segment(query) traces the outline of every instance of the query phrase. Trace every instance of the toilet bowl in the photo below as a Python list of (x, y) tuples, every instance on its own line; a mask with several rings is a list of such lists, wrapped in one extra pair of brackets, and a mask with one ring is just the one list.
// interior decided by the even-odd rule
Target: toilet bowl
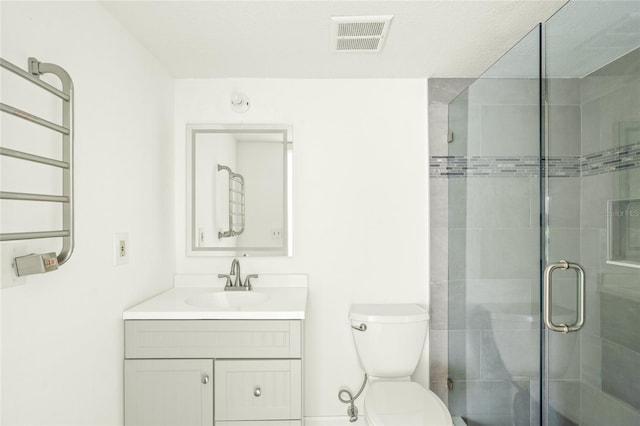
[(364, 416), (370, 426), (448, 426), (453, 425), (452, 419), (444, 403), (432, 392), (410, 379), (418, 363), (427, 334), (429, 317), (425, 310), (414, 304), (363, 304), (351, 306), (350, 315), (353, 338), (361, 365), (369, 377), (369, 387), (364, 400)]
[(365, 399), (364, 406), (365, 418), (370, 426), (392, 425), (397, 426), (439, 426), (452, 425), (452, 419), (444, 403), (431, 391), (414, 382), (393, 382), (379, 381), (372, 384)]
[[(489, 313), (491, 332), (496, 349), (507, 372), (515, 379), (527, 378), (529, 379), (538, 377), (540, 368), (539, 337), (539, 324), (540, 316), (537, 305), (515, 303), (505, 304), (492, 303), (483, 305)], [(577, 333), (562, 334), (558, 333), (549, 333), (547, 345), (547, 356), (549, 361), (546, 365), (549, 379), (565, 379), (567, 374), (578, 374), (569, 370), (579, 364), (577, 356), (579, 342)], [(575, 312), (556, 305), (553, 309), (555, 321), (559, 323), (572, 323), (575, 319)]]

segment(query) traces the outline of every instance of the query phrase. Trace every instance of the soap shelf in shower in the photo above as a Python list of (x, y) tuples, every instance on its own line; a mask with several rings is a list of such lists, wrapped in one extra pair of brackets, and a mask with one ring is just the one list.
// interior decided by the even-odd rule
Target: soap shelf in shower
[(608, 256), (607, 263), (610, 264), (634, 268), (640, 268), (640, 199), (626, 199), (624, 200), (612, 200), (608, 201), (607, 213), (608, 219), (607, 233), (608, 245)]

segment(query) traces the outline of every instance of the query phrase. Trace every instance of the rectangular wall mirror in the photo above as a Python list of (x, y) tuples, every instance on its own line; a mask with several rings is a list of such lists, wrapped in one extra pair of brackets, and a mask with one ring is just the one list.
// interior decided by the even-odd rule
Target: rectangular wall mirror
[(187, 255), (195, 256), (291, 256), (291, 213), (292, 127), (287, 125), (243, 124), (189, 124), (187, 128)]

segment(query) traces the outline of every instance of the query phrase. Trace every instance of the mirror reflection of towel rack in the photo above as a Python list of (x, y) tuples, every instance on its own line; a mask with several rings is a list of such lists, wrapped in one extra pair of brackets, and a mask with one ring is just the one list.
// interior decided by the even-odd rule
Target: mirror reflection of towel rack
[(233, 172), (231, 168), (218, 163), (217, 168), (218, 171), (224, 170), (228, 172), (229, 179), (228, 190), (228, 217), (229, 221), (228, 225), (229, 229), (225, 231), (218, 232), (218, 239), (225, 238), (241, 235), (244, 231), (245, 227), (245, 184), (244, 177), (240, 174)]

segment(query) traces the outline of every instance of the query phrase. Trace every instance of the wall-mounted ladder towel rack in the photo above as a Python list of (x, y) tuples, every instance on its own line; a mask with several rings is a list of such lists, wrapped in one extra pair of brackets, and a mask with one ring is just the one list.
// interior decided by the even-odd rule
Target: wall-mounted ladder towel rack
[(228, 217), (229, 221), (229, 231), (218, 232), (218, 239), (225, 238), (241, 235), (244, 231), (245, 227), (245, 185), (244, 177), (240, 174), (234, 172), (229, 167), (218, 164), (216, 169), (219, 171), (223, 170), (228, 172), (229, 177), (228, 190), (228, 203), (229, 213)]
[[(1, 111), (47, 128), (61, 134), (62, 138), (62, 160), (53, 159), (3, 147), (0, 147), (0, 155), (62, 169), (62, 195), (56, 195), (0, 191), (0, 199), (59, 203), (62, 207), (62, 229), (51, 231), (35, 231), (0, 234), (0, 241), (10, 241), (49, 238), (62, 238), (62, 247), (59, 254), (54, 253), (32, 254), (14, 258), (14, 267), (18, 276), (51, 271), (68, 261), (73, 251), (74, 240), (73, 159), (73, 83), (69, 74), (58, 65), (40, 62), (34, 58), (28, 58), (28, 71), (23, 70), (0, 57), (0, 66), (58, 97), (62, 102), (62, 119), (60, 125), (1, 102), (0, 107)], [(62, 86), (62, 91), (39, 78), (44, 74), (52, 74), (59, 78)]]

